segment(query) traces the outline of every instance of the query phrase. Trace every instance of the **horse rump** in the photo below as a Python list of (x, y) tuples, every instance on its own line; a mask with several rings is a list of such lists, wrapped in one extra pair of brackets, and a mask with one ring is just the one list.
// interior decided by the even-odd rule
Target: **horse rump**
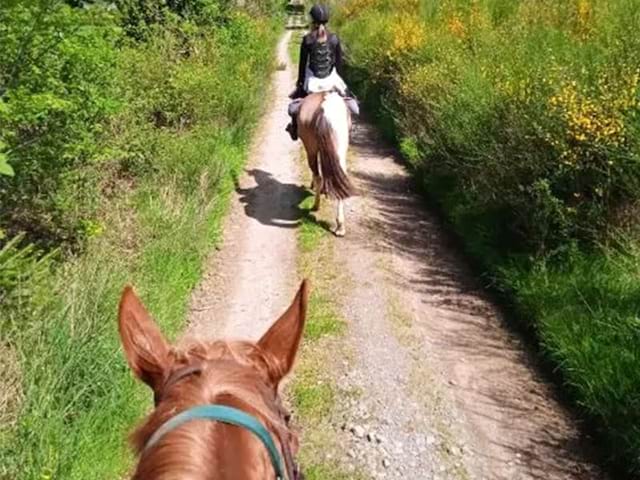
[(354, 195), (355, 190), (350, 180), (340, 164), (340, 159), (336, 143), (334, 130), (326, 117), (322, 108), (317, 111), (316, 120), (316, 127), (322, 183), (320, 192), (332, 198), (343, 200)]

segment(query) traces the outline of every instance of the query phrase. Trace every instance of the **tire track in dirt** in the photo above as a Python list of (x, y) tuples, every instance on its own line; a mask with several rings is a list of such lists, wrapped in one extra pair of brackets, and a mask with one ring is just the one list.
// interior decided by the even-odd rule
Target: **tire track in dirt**
[[(337, 262), (347, 268), (355, 283), (344, 314), (351, 322), (350, 339), (359, 353), (346, 382), (366, 387), (362, 402), (366, 415), (351, 410), (353, 423), (364, 422), (366, 430), (383, 428), (389, 448), (375, 449), (352, 437), (350, 443), (359, 453), (355, 454), (373, 477), (389, 478), (552, 479), (602, 479), (607, 478), (591, 460), (592, 446), (576, 427), (577, 420), (561, 406), (551, 386), (539, 375), (535, 360), (516, 336), (511, 333), (500, 314), (471, 275), (460, 256), (448, 246), (448, 239), (419, 196), (413, 192), (409, 175), (370, 126), (358, 124), (353, 139), (350, 173), (363, 195), (352, 200), (347, 211), (347, 237), (339, 244)], [(390, 458), (387, 469), (371, 468), (382, 455)]]
[(302, 216), (298, 205), (307, 193), (299, 181), (298, 155), (300, 146), (289, 140), (284, 128), (289, 119), (287, 114), (288, 96), (294, 85), (292, 68), (287, 49), (291, 35), (288, 31), (280, 40), (277, 49), (277, 63), (286, 67), (275, 72), (271, 85), (271, 98), (265, 116), (254, 141), (244, 175), (240, 178), (224, 228), (223, 241), (219, 251), (213, 253), (208, 261), (204, 278), (192, 297), (190, 312), (188, 337), (203, 339), (225, 337), (257, 339), (266, 329), (288, 306), (298, 286), (296, 271), (296, 229)]

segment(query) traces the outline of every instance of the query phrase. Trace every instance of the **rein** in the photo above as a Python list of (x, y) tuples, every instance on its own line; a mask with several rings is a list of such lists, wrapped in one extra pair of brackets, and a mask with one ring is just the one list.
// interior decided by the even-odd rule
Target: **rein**
[[(282, 448), (287, 475), (285, 475), (282, 463), (282, 459), (270, 433), (255, 417), (235, 408), (224, 405), (213, 404), (192, 407), (172, 417), (159, 427), (150, 438), (143, 449), (143, 453), (147, 451), (160, 441), (163, 436), (184, 424), (194, 420), (205, 420), (216, 421), (240, 427), (250, 431), (261, 441), (267, 450), (276, 475), (276, 480), (305, 480), (303, 476), (295, 462), (288, 443), (283, 441), (282, 435), (277, 435)], [(202, 373), (202, 366), (196, 365), (179, 370), (167, 379), (162, 390), (188, 376)], [(161, 395), (158, 391), (154, 396), (156, 407), (161, 400)]]

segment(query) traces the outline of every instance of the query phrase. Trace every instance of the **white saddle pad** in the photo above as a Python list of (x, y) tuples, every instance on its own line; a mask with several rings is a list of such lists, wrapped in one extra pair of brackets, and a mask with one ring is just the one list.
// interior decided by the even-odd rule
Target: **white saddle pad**
[(335, 89), (344, 96), (347, 89), (346, 84), (334, 68), (329, 76), (322, 79), (315, 77), (312, 72), (308, 69), (307, 70), (305, 86), (305, 90), (309, 93), (314, 93), (330, 91)]

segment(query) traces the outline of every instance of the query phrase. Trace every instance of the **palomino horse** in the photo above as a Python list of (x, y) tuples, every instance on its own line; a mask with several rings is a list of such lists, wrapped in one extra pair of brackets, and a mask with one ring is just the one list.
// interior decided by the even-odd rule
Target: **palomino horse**
[(119, 330), (126, 358), (135, 375), (153, 390), (156, 408), (132, 436), (132, 443), (140, 456), (133, 480), (240, 480), (276, 479), (295, 480), (302, 478), (293, 459), (298, 449), (297, 437), (289, 426), (290, 416), (283, 406), (278, 393), (281, 380), (291, 371), (302, 336), (308, 298), (308, 285), (304, 280), (291, 306), (270, 328), (256, 344), (247, 341), (195, 343), (180, 349), (169, 345), (158, 328), (130, 287), (124, 288), (119, 309)]
[(298, 116), (298, 134), (304, 145), (307, 155), (308, 163), (313, 175), (312, 187), (316, 194), (313, 210), (319, 209), (322, 193), (337, 200), (336, 228), (334, 232), (338, 237), (346, 234), (344, 208), (344, 201), (353, 194), (354, 190), (346, 172), (346, 167), (351, 121), (350, 113), (343, 98), (337, 92), (324, 92), (307, 95), (302, 103)]

